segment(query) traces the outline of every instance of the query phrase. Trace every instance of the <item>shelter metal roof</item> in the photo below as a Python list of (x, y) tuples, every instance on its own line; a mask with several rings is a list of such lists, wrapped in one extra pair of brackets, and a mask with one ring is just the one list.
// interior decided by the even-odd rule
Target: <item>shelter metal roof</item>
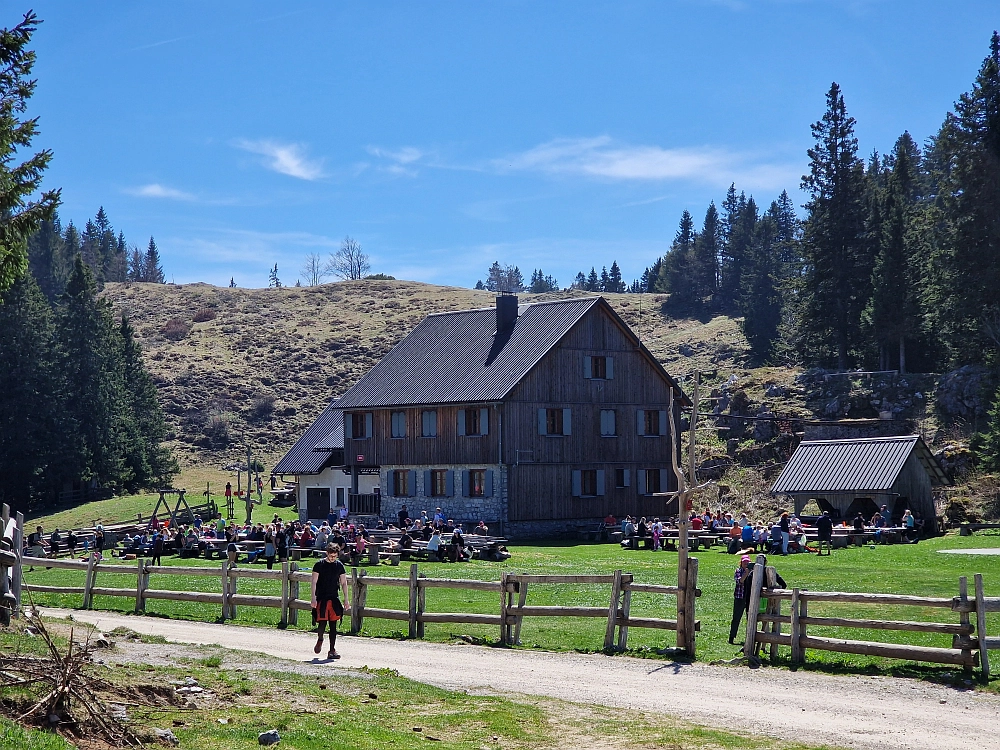
[[(272, 472), (276, 474), (292, 474), (303, 475), (320, 473), (335, 457), (331, 454), (338, 448), (343, 449), (343, 412), (337, 410), (338, 399), (335, 399), (320, 415), (313, 424), (278, 463)], [(321, 450), (316, 446), (320, 441), (329, 442), (329, 446)], [(335, 445), (337, 436), (339, 436), (339, 445)]]
[(815, 441), (805, 441), (801, 443), (781, 473), (771, 491), (776, 494), (880, 492), (890, 491), (910, 455), (915, 452), (931, 479), (932, 485), (939, 486), (952, 483), (919, 435), (880, 438)]
[(501, 401), (592, 307), (602, 306), (628, 334), (678, 392), (684, 404), (688, 399), (601, 296), (520, 305), (515, 323), (505, 335), (497, 335), (497, 320), (495, 307), (429, 315), (372, 369), (342, 395), (337, 404), (338, 409), (371, 408), (412, 405)]

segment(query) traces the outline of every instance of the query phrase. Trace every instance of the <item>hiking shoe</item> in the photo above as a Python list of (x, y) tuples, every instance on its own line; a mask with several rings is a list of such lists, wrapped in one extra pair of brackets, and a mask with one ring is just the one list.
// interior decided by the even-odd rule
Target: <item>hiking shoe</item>
[(327, 658), (331, 660), (336, 660), (341, 658), (339, 654), (334, 650), (333, 650), (328, 653), (328, 657)]
[(323, 646), (323, 640), (324, 640), (322, 636), (320, 636), (317, 641), (314, 647), (314, 653), (318, 655), (321, 651)]

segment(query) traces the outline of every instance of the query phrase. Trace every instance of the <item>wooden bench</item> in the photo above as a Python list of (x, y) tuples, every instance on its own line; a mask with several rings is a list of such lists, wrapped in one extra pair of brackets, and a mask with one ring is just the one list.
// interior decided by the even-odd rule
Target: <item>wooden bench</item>
[(383, 552), (385, 553), (380, 553), (379, 558), (381, 560), (387, 560), (391, 566), (398, 566), (401, 559), (402, 553), (398, 552)]

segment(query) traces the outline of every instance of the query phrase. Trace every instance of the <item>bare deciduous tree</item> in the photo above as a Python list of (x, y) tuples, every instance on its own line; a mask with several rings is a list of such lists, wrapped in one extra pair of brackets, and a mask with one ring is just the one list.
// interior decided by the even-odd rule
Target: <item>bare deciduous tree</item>
[(356, 280), (364, 278), (370, 271), (369, 256), (363, 251), (360, 243), (348, 236), (344, 239), (339, 250), (331, 254), (329, 259), (324, 268), (325, 272), (329, 274), (345, 280)]
[(301, 272), (306, 286), (316, 286), (320, 284), (328, 274), (327, 270), (319, 253), (312, 252), (308, 254), (305, 259)]

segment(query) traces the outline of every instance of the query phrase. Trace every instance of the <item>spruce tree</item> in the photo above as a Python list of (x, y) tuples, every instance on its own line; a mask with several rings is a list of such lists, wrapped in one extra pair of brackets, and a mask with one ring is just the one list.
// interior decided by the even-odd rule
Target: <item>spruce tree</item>
[(134, 282), (140, 282), (144, 281), (146, 277), (145, 264), (145, 258), (137, 246), (133, 246), (129, 258), (128, 271), (127, 280)]
[(750, 230), (750, 241), (746, 246), (743, 286), (740, 297), (740, 310), (743, 316), (741, 328), (750, 346), (750, 360), (755, 365), (769, 364), (773, 358), (775, 344), (778, 338), (782, 311), (780, 287), (778, 224), (775, 214), (779, 211), (777, 204), (773, 203), (767, 214), (758, 221), (755, 216), (756, 206), (751, 196), (745, 210), (747, 216), (743, 223), (743, 231)]
[(51, 309), (32, 277), (24, 274), (0, 299), (0, 351), (4, 352), (0, 375), (0, 477), (0, 500), (23, 512), (45, 505), (56, 498), (64, 480), (78, 477), (82, 465), (81, 444), (77, 437), (77, 427), (68, 410), (68, 391), (55, 339)]
[(153, 237), (151, 235), (145, 255), (143, 266), (144, 276), (143, 281), (155, 283), (165, 283), (165, 278), (156, 244)]
[(599, 287), (599, 291), (608, 292), (612, 291), (610, 287), (610, 281), (608, 272), (606, 266), (602, 266), (602, 271), (600, 276)]
[(670, 250), (664, 257), (660, 267), (657, 291), (670, 293), (670, 305), (680, 309), (688, 309), (695, 301), (693, 282), (693, 252), (696, 239), (692, 216), (686, 208), (682, 213), (677, 232)]
[(613, 293), (622, 293), (626, 291), (625, 285), (622, 279), (621, 272), (616, 260), (614, 260), (608, 273), (608, 288), (605, 290)]
[(722, 232), (718, 213), (713, 200), (706, 211), (702, 229), (694, 244), (691, 263), (695, 298), (700, 302), (707, 300), (714, 300), (718, 290), (718, 269)]
[(594, 292), (596, 291), (600, 291), (600, 279), (594, 267), (593, 266), (586, 280), (586, 290)]
[(821, 120), (811, 126), (816, 145), (807, 151), (810, 158), (810, 173), (802, 178), (802, 189), (809, 194), (804, 232), (803, 247), (806, 263), (801, 323), (804, 333), (802, 354), (809, 363), (834, 365), (841, 370), (847, 369), (861, 344), (860, 325), (861, 313), (867, 303), (871, 276), (871, 266), (866, 239), (866, 215), (864, 203), (864, 166), (857, 156), (857, 141), (854, 135), (854, 119), (849, 116), (839, 86), (834, 82), (826, 96), (827, 108)]
[(39, 151), (21, 161), (22, 155), (29, 150), (37, 129), (38, 118), (24, 119), (24, 112), (37, 83), (31, 77), (36, 54), (27, 47), (40, 21), (34, 13), (29, 11), (15, 27), (0, 31), (0, 292), (8, 288), (27, 268), (27, 242), (43, 220), (51, 219), (60, 197), (59, 189), (45, 192), (35, 201), (30, 198), (40, 190), (42, 177), (52, 157), (50, 149)]
[(29, 270), (48, 301), (53, 304), (61, 293), (66, 277), (62, 235), (62, 231), (58, 215), (54, 212), (52, 220), (43, 220), (36, 232), (32, 234), (28, 242)]
[(282, 284), (278, 276), (278, 267), (277, 262), (269, 273), (269, 287), (274, 288), (281, 288)]

